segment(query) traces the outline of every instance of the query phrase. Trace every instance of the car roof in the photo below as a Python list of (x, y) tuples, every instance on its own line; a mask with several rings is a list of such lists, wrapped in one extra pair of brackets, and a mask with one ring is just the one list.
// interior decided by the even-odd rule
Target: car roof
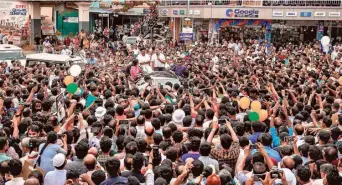
[(15, 50), (22, 51), (22, 48), (19, 47), (14, 45), (6, 44), (0, 44), (0, 51), (6, 51), (10, 50), (14, 51)]
[(56, 62), (60, 62), (73, 61), (82, 60), (82, 58), (77, 56), (71, 57), (68, 55), (51, 54), (47, 53), (41, 53), (37, 54), (30, 54), (26, 55), (26, 59), (29, 60), (46, 61)]

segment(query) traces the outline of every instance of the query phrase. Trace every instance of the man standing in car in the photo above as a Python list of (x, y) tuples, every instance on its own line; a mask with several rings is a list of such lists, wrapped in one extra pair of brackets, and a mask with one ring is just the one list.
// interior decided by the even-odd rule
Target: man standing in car
[(162, 54), (158, 48), (156, 48), (154, 53), (151, 58), (152, 63), (152, 67), (154, 71), (165, 71), (165, 64), (166, 60), (165, 59), (165, 55), (163, 53)]

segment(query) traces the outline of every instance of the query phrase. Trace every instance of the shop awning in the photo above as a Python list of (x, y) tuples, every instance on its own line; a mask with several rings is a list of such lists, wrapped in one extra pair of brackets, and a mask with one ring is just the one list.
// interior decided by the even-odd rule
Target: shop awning
[(90, 7), (89, 12), (94, 13), (108, 14), (113, 13), (113, 10), (109, 9), (111, 10), (99, 8), (91, 8)]

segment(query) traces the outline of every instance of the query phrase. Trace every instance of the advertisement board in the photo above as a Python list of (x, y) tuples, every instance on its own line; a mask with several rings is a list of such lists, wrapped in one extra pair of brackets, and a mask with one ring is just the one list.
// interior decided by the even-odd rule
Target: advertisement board
[(194, 38), (194, 34), (192, 33), (181, 33), (179, 34), (179, 38), (182, 42), (183, 41), (193, 40)]
[(13, 42), (16, 46), (21, 44), (21, 40), (23, 40), (27, 39), (28, 35), (29, 25), (29, 15), (28, 8), (29, 8), (27, 3), (18, 1), (0, 1), (0, 29), (3, 33), (8, 34), (9, 32), (13, 32), (14, 38)]
[(247, 17), (258, 18), (259, 16), (259, 10), (255, 9), (244, 9), (236, 8), (234, 9), (227, 9), (226, 12), (226, 16), (229, 17), (240, 17), (238, 18)]

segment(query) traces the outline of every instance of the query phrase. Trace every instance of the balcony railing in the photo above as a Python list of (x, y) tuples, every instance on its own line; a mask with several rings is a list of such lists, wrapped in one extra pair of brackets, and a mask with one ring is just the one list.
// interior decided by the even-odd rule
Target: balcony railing
[[(342, 0), (189, 0), (190, 5), (205, 6), (209, 6), (213, 5), (220, 6), (218, 5), (231, 6), (252, 6), (250, 7), (257, 6), (316, 6), (333, 7), (337, 7), (342, 6)], [(186, 5), (188, 4), (188, 0), (160, 0), (160, 6), (181, 5)]]

